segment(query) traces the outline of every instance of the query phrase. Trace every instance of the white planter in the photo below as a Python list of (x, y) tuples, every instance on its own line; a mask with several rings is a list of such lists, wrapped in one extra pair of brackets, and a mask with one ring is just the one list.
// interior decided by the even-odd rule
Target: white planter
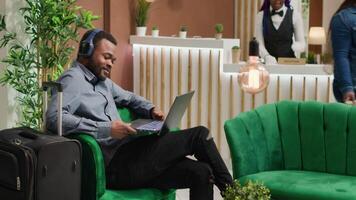
[(145, 36), (146, 35), (146, 31), (147, 27), (136, 27), (136, 35), (139, 36)]
[(232, 51), (232, 63), (236, 64), (240, 62), (240, 49), (232, 49), (231, 53)]
[(187, 36), (187, 31), (180, 31), (179, 34), (179, 38), (186, 38)]
[(152, 37), (158, 37), (159, 35), (159, 30), (152, 30), (152, 34), (151, 32)]
[(222, 39), (222, 35), (224, 34), (221, 33), (216, 33), (215, 36), (216, 39)]

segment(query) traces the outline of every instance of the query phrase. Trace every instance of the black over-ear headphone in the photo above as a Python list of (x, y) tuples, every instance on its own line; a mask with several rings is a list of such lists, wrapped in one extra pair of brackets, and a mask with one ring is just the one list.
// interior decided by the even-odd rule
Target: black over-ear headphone
[(99, 29), (94, 29), (89, 35), (86, 39), (81, 42), (80, 43), (79, 52), (77, 53), (81, 56), (88, 57), (90, 57), (94, 51), (94, 46), (93, 42), (95, 35), (103, 30)]

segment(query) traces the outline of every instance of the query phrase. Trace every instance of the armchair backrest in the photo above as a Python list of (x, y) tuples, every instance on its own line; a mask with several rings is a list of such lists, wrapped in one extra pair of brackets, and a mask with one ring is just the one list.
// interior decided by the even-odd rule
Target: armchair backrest
[(122, 121), (128, 123), (136, 119), (136, 117), (133, 112), (131, 112), (128, 108), (122, 107), (118, 107), (118, 112)]
[(273, 170), (303, 170), (325, 172), (339, 174), (356, 175), (356, 107), (349, 106), (338, 103), (334, 103), (326, 104), (318, 102), (311, 102), (281, 101), (280, 103), (264, 105), (254, 110), (243, 113), (233, 119), (226, 121), (224, 128), (232, 157), (234, 177), (237, 178), (246, 175), (262, 171)]

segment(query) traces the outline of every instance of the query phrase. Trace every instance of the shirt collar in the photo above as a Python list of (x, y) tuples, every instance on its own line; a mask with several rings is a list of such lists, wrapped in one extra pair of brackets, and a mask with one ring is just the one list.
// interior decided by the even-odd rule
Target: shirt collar
[(82, 70), (87, 81), (93, 84), (96, 84), (98, 82), (98, 78), (85, 66), (79, 62), (78, 61), (74, 61), (73, 65), (76, 66), (80, 66), (78, 67)]

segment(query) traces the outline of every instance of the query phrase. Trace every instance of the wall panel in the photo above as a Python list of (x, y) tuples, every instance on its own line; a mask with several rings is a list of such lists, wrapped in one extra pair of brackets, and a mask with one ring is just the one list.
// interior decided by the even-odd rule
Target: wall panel
[[(157, 0), (153, 3), (149, 13), (148, 26), (149, 31), (153, 25), (157, 25), (160, 29), (160, 34), (166, 36), (177, 35), (180, 25), (187, 25), (189, 29), (188, 37), (196, 36), (209, 37), (213, 37), (215, 32), (214, 27), (215, 23), (222, 23), (224, 26), (224, 37), (233, 38), (233, 0), (228, 0)], [(96, 10), (105, 10), (105, 3), (109, 2), (109, 27), (105, 26), (105, 30), (110, 30), (113, 35), (119, 40), (119, 50), (117, 54), (118, 60), (112, 72), (112, 79), (126, 89), (133, 90), (132, 49), (129, 43), (129, 35), (135, 34), (134, 13), (134, 0), (99, 0), (91, 1), (79, 0), (78, 4), (86, 8)], [(102, 21), (95, 24), (99, 27), (103, 27), (107, 21)], [(104, 16), (106, 14), (100, 13)]]

